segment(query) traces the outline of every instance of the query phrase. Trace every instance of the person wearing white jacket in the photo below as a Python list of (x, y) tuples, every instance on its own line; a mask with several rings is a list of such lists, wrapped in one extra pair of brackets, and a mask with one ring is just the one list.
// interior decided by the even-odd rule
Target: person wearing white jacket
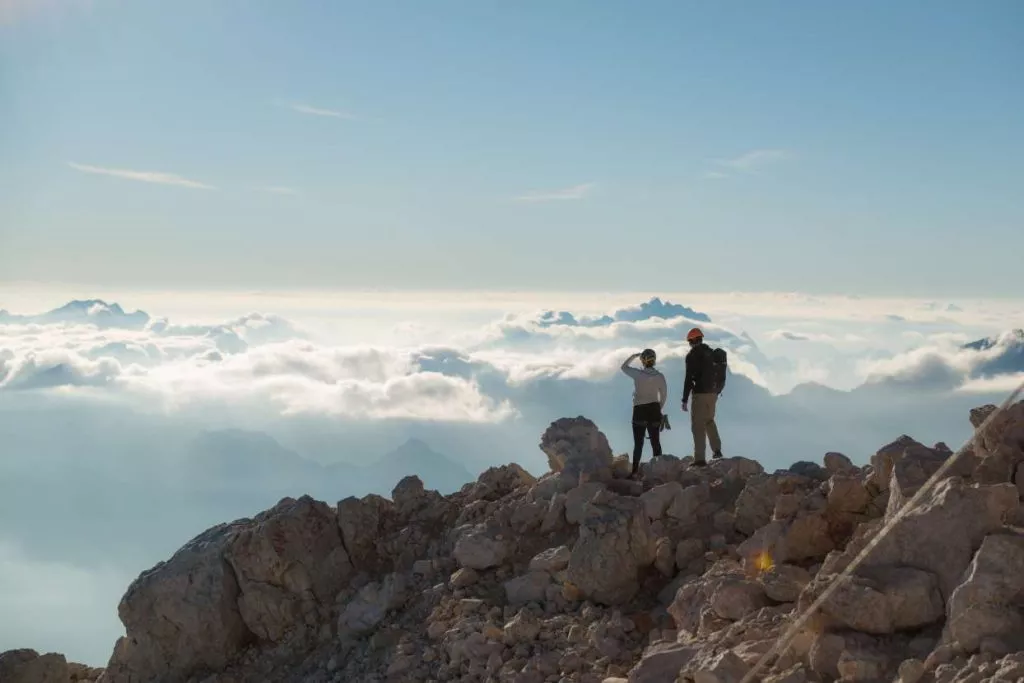
[[(631, 355), (621, 366), (621, 370), (634, 380), (632, 427), (634, 445), (631, 476), (635, 477), (638, 472), (643, 449), (645, 432), (650, 438), (654, 457), (660, 457), (662, 453), (660, 441), (660, 433), (662, 422), (663, 408), (667, 399), (667, 383), (664, 375), (654, 367), (656, 360), (656, 353), (651, 349), (646, 349), (639, 353)], [(642, 370), (629, 365), (637, 358), (641, 358)]]

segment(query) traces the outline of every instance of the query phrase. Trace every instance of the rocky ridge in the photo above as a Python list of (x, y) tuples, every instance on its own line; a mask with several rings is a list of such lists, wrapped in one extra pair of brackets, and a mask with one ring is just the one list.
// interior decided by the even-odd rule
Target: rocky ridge
[[(7, 683), (173, 683), (474, 681), (512, 683), (691, 683), (737, 683), (818, 595), (953, 453), (943, 444), (927, 447), (905, 435), (879, 450), (863, 468), (837, 452), (769, 474), (756, 461), (731, 457), (697, 469), (689, 459), (666, 456), (644, 464), (641, 481), (628, 480), (629, 462), (613, 453), (597, 426), (583, 417), (554, 421), (540, 440), (552, 470), (539, 479), (514, 464), (492, 468), (452, 496), (441, 496), (410, 476), (398, 483), (390, 497), (345, 498), (334, 506), (307, 497), (285, 499), (260, 515), (211, 528), (132, 582), (118, 608), (127, 635), (118, 641), (105, 671), (69, 664), (59, 655), (19, 650), (0, 654), (0, 681)], [(1024, 406), (1023, 401), (998, 417), (916, 508), (904, 517), (804, 626), (791, 645), (756, 677), (764, 683), (846, 682), (957, 683), (1024, 680)], [(976, 429), (996, 407), (984, 405), (969, 416)]]

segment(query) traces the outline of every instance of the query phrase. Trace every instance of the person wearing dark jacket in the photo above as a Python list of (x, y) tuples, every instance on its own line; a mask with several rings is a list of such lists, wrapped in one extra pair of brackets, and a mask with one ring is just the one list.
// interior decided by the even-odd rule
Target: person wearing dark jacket
[[(692, 430), (694, 441), (694, 465), (705, 466), (706, 442), (710, 441), (714, 459), (723, 458), (721, 441), (715, 421), (716, 403), (722, 387), (717, 386), (711, 354), (713, 350), (704, 342), (702, 330), (694, 327), (686, 336), (691, 348), (685, 359), (686, 368), (682, 399), (682, 411), (690, 412)], [(689, 400), (692, 394), (693, 410), (689, 410)]]

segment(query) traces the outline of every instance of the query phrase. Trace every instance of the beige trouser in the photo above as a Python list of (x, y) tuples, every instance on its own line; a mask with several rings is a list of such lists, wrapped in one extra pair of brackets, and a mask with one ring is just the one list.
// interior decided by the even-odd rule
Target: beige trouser
[(694, 439), (694, 460), (699, 461), (705, 460), (706, 442), (710, 441), (713, 453), (721, 450), (721, 442), (715, 421), (715, 412), (718, 395), (713, 393), (696, 393), (692, 397), (691, 420), (692, 431)]

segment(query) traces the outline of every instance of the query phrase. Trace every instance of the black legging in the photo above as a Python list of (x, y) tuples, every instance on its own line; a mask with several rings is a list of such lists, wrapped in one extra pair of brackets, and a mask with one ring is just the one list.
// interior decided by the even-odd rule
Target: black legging
[(650, 438), (654, 457), (661, 457), (660, 428), (662, 416), (659, 402), (637, 405), (633, 407), (632, 426), (634, 445), (632, 467), (633, 474), (638, 471), (643, 449), (645, 432)]

